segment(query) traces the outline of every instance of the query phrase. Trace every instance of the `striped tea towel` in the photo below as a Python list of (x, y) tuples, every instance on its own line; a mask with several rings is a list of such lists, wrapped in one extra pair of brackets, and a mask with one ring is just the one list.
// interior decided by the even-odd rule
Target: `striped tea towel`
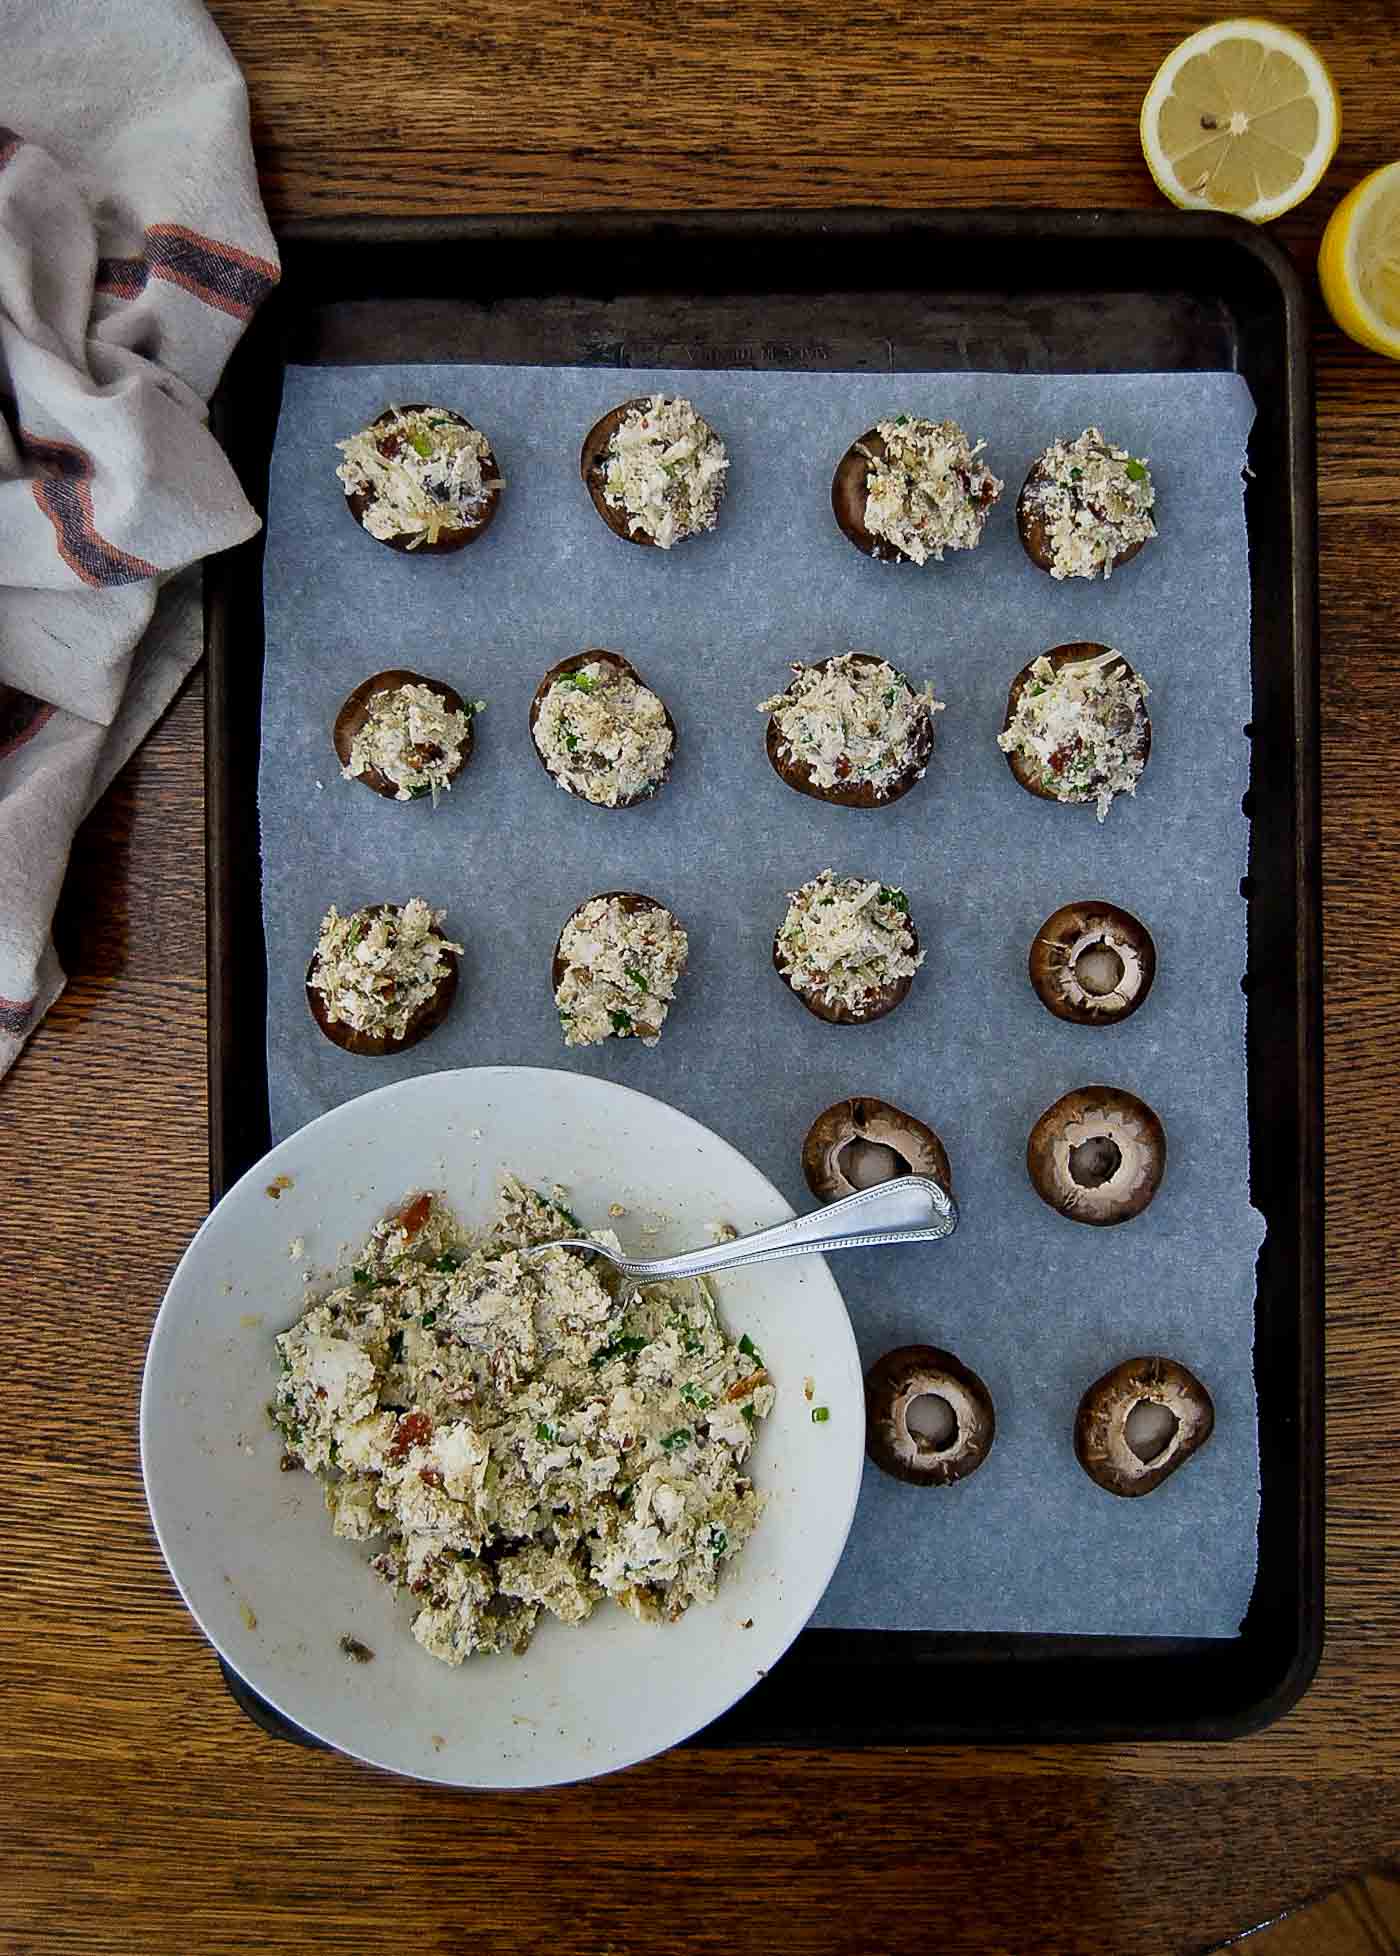
[(198, 560), (253, 535), (258, 521), (205, 422), (205, 404), (245, 324), (278, 277), (274, 246), (258, 196), (244, 83), (225, 44), (198, 0), (6, 0), (0, 61), (0, 1075), (64, 986), (49, 929), (76, 826), (171, 700), (200, 653)]

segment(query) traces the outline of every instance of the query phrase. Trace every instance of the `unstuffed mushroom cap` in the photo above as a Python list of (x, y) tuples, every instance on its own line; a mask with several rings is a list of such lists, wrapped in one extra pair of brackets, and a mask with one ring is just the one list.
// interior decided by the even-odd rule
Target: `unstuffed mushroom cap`
[(1139, 1215), (1154, 1198), (1166, 1166), (1166, 1136), (1160, 1119), (1148, 1105), (1126, 1089), (1091, 1084), (1068, 1092), (1043, 1112), (1031, 1130), (1027, 1146), (1027, 1169), (1034, 1188), (1047, 1204), (1071, 1220), (1096, 1226), (1114, 1225)]
[[(781, 960), (781, 925), (773, 940), (772, 959), (775, 970), (788, 988), (810, 1012), (825, 1022), (840, 1025), (852, 1025), (872, 1023), (888, 1015), (903, 1001), (911, 989), (913, 973), (892, 981), (867, 993), (866, 1002), (858, 1007), (829, 1002), (794, 985)], [(912, 941), (908, 954), (917, 957), (920, 949), (919, 934), (911, 916), (906, 922)]]
[(569, 965), (562, 955), (562, 940), (564, 932), (590, 902), (616, 899), (626, 915), (635, 915), (650, 911), (662, 911), (667, 907), (650, 896), (631, 891), (610, 890), (597, 893), (587, 898), (571, 912), (557, 938), (551, 968), (551, 986), (556, 995)]
[[(308, 963), (306, 975), (306, 994), (310, 1011), (318, 1027), (331, 1042), (354, 1055), (376, 1057), (407, 1050), (426, 1038), (446, 1017), (457, 992), (459, 980), (459, 957), (455, 951), (444, 951), (446, 966), (429, 997), (411, 1014), (403, 1035), (370, 1034), (329, 1019), (325, 997), (310, 983), (319, 962), (315, 954)], [(387, 903), (364, 905), (356, 914), (375, 916), (398, 911), (400, 906)]]
[[(951, 1195), (952, 1181), (948, 1156), (937, 1133), (925, 1123), (880, 1098), (858, 1096), (834, 1104), (817, 1117), (809, 1129), (802, 1148), (802, 1167), (809, 1187), (818, 1200), (829, 1203), (896, 1176), (911, 1173), (932, 1179)], [(869, 1171), (862, 1179), (852, 1180), (848, 1170), (856, 1165), (845, 1151), (854, 1148)]]
[[(774, 770), (787, 785), (801, 793), (837, 806), (871, 809), (891, 806), (911, 790), (923, 775), (933, 746), (933, 714), (927, 714), (905, 766), (882, 793), (871, 782), (837, 783), (828, 787), (816, 784), (810, 764), (794, 751), (784, 752), (776, 711), (768, 720), (765, 751)], [(877, 654), (856, 652), (849, 655), (854, 663), (873, 666), (887, 663)], [(815, 662), (808, 670), (823, 671), (833, 662), (831, 658)]]
[[(990, 1452), (995, 1436), (995, 1413), (990, 1393), (981, 1378), (945, 1349), (913, 1344), (887, 1353), (872, 1366), (865, 1376), (867, 1454), (876, 1465), (902, 1481), (919, 1486), (947, 1486), (974, 1473)], [(929, 1394), (944, 1401), (954, 1418), (951, 1436), (941, 1445), (910, 1430), (909, 1413), (915, 1401)]]
[[(343, 768), (350, 767), (353, 743), (369, 718), (371, 700), (377, 694), (412, 685), (425, 687), (438, 695), (447, 711), (467, 714), (467, 726), (461, 742), (461, 760), (445, 777), (448, 781), (456, 779), (472, 755), (474, 743), (472, 718), (461, 695), (448, 683), (404, 669), (386, 669), (365, 679), (348, 695), (338, 712), (333, 727), (333, 745)], [(377, 767), (370, 765), (352, 778), (392, 801), (398, 799), (398, 786)]]
[[(1075, 1421), (1074, 1452), (1087, 1475), (1109, 1493), (1130, 1498), (1151, 1492), (1188, 1460), (1208, 1441), (1215, 1423), (1211, 1395), (1199, 1379), (1182, 1364), (1159, 1355), (1127, 1359), (1095, 1381), (1082, 1396)], [(1175, 1422), (1146, 1460), (1128, 1440), (1130, 1416), (1140, 1405), (1161, 1408)]]
[(610, 531), (623, 540), (646, 547), (658, 547), (655, 538), (646, 530), (630, 530), (627, 510), (609, 505), (603, 493), (608, 460), (608, 444), (630, 411), (649, 407), (649, 397), (635, 397), (620, 404), (601, 417), (585, 435), (580, 454), (580, 473), (596, 511)]
[[(472, 523), (443, 530), (434, 542), (417, 542), (415, 533), (402, 533), (377, 540), (396, 550), (412, 555), (447, 554), (460, 550), (483, 534), (495, 517), (501, 497), (499, 465), (489, 445), (481, 462), (483, 480), (497, 485), (487, 490), (483, 512)], [(397, 413), (437, 413), (467, 429), (477, 432), (467, 418), (452, 410), (422, 403), (386, 408), (369, 426), (376, 427), (388, 425)], [(367, 490), (358, 490), (346, 494), (347, 505), (362, 529), (364, 516), (374, 499)]]
[(1063, 905), (1041, 924), (1029, 948), (1028, 965), (1030, 981), (1043, 1005), (1058, 1019), (1085, 1026), (1106, 1026), (1123, 1022), (1141, 1007), (1151, 989), (1156, 969), (1156, 949), (1149, 930), (1130, 912), (1098, 899)]
[[(1043, 455), (1033, 463), (1019, 492), (1016, 509), (1018, 533), (1026, 553), (1037, 567), (1048, 573), (1052, 573), (1054, 558), (1053, 546), (1045, 523), (1044, 514), (1034, 496), (1035, 489), (1049, 478)], [(1146, 539), (1139, 539), (1115, 554), (1112, 560), (1112, 568), (1116, 569), (1133, 559), (1141, 550)]]
[[(655, 693), (628, 659), (619, 653), (600, 648), (588, 650), (560, 661), (548, 670), (535, 690), (528, 713), (532, 749), (541, 765), (558, 786), (558, 779), (536, 742), (534, 733), (544, 701), (556, 682), (591, 664), (599, 663), (611, 666), (648, 691)], [(678, 734), (675, 722), (663, 699), (662, 711), (672, 742), (666, 765), (659, 776), (636, 793), (610, 805), (588, 801), (587, 797), (575, 797), (589, 806), (602, 808), (606, 812), (635, 806), (651, 798), (668, 779), (676, 754)]]
[[(1018, 783), (1033, 795), (1061, 805), (1093, 807), (1095, 797), (1091, 792), (1078, 802), (1063, 803), (1053, 790), (1045, 786), (1030, 757), (1017, 750), (1003, 751), (1005, 760)], [(1115, 649), (1099, 642), (1070, 642), (1050, 649), (1044, 655), (1057, 673), (1065, 665), (1095, 658)], [(1031, 680), (1036, 660), (1031, 660), (1017, 673), (1010, 685), (1002, 732), (1010, 729), (1025, 689)], [(1150, 719), (1144, 705), (1142, 733), (1133, 754), (1145, 767), (1150, 756), (1152, 736)], [(1120, 653), (1118, 657), (1123, 668), (1137, 677), (1129, 661)]]

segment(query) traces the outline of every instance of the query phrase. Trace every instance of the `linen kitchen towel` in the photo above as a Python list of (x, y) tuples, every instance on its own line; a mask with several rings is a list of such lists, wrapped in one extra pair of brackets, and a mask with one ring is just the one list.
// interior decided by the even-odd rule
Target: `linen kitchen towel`
[(0, 1075), (64, 986), (49, 930), (75, 828), (165, 708), (200, 652), (198, 560), (253, 535), (259, 522), (206, 424), (206, 402), (245, 324), (279, 277), (274, 246), (258, 195), (244, 80), (199, 0), (6, 0), (0, 32)]

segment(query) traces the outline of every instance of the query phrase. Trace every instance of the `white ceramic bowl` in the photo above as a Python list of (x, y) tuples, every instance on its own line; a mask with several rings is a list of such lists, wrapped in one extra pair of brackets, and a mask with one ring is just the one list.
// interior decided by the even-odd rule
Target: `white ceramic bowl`
[[(229, 1192), (198, 1232), (175, 1273), (153, 1330), (142, 1389), (141, 1448), (147, 1496), (161, 1548), (188, 1607), (217, 1650), (254, 1689), (299, 1726), (364, 1761), (426, 1779), (478, 1788), (542, 1785), (600, 1775), (664, 1750), (715, 1719), (774, 1665), (811, 1614), (833, 1572), (849, 1531), (862, 1469), (864, 1418), (860, 1362), (842, 1298), (821, 1259), (796, 1259), (732, 1272), (715, 1286), (726, 1324), (754, 1336), (778, 1389), (750, 1459), (769, 1508), (712, 1605), (692, 1608), (676, 1625), (644, 1625), (610, 1604), (574, 1629), (545, 1619), (526, 1655), (473, 1658), (454, 1670), (425, 1655), (409, 1633), (411, 1609), (367, 1569), (369, 1546), (334, 1539), (313, 1477), (278, 1471), (282, 1443), (266, 1417), (279, 1369), (273, 1338), (299, 1315), (308, 1272), (319, 1284), (383, 1213), (412, 1191), (442, 1189), (469, 1226), (487, 1219), (502, 1167), (541, 1187), (560, 1182), (587, 1226), (602, 1226), (615, 1200), (629, 1211), (613, 1223), (625, 1245), (661, 1254), (707, 1241), (707, 1224), (727, 1220), (744, 1233), (793, 1213), (774, 1187), (733, 1148), (685, 1115), (630, 1089), (567, 1072), (501, 1067), (430, 1074), (390, 1086), (335, 1109), (279, 1145)], [(355, 1663), (339, 1647), (347, 1635), (374, 1651), (373, 1661)], [(814, 1424), (803, 1383), (831, 1416)]]

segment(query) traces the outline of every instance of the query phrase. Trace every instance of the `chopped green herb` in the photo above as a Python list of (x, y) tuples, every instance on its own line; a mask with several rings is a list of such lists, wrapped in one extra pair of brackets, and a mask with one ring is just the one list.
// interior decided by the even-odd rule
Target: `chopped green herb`
[(757, 1364), (761, 1365), (763, 1361), (760, 1353), (749, 1335), (745, 1332), (738, 1341), (738, 1350), (746, 1356), (752, 1358)]
[(556, 1438), (556, 1430), (549, 1424), (543, 1421), (536, 1424), (536, 1438), (540, 1443), (548, 1445), (553, 1444)]
[(448, 1252), (441, 1255), (431, 1263), (430, 1267), (433, 1271), (443, 1273), (454, 1271), (461, 1267), (462, 1259), (458, 1254)]
[(648, 1341), (640, 1336), (625, 1335), (615, 1338), (591, 1358), (590, 1365), (592, 1369), (600, 1369), (605, 1365), (618, 1357), (633, 1356), (645, 1348)]
[(568, 752), (572, 753), (576, 751), (579, 743), (567, 721), (560, 720), (560, 735)]
[(726, 1532), (720, 1527), (712, 1525), (709, 1536), (709, 1545), (717, 1558), (724, 1555), (728, 1545)]
[(366, 918), (362, 915), (357, 915), (352, 920), (346, 943), (347, 952), (353, 950), (360, 940), (366, 927)]
[(389, 1355), (392, 1362), (399, 1363), (404, 1359), (405, 1333), (401, 1328), (390, 1335), (388, 1342)]
[(909, 906), (907, 896), (900, 890), (883, 886), (879, 890), (879, 900), (883, 903), (902, 913), (908, 914)]
[(372, 1286), (375, 1280), (370, 1272), (362, 1267), (354, 1267), (351, 1274), (354, 1284), (362, 1286)]
[(1083, 469), (1077, 466), (1070, 469), (1070, 481), (1080, 481), (1083, 476)]
[(430, 783), (413, 787), (410, 790), (410, 798), (422, 798), (430, 794), (432, 791)]
[(410, 444), (422, 459), (430, 459), (434, 452), (434, 445), (430, 435), (416, 430), (409, 433), (408, 438)]
[(429, 1328), (435, 1324), (438, 1316), (437, 1309), (430, 1309), (422, 1314), (420, 1321), (421, 1325), (425, 1328)]
[(624, 965), (624, 973), (644, 994), (648, 992), (648, 985), (645, 976), (630, 965)]
[(629, 1013), (623, 1010), (614, 1010), (609, 1013), (610, 1022), (615, 1033), (625, 1035), (633, 1031), (633, 1022)]
[(812, 1423), (821, 1424), (829, 1421), (830, 1415), (828, 1406), (814, 1406), (811, 1410), (811, 1417)]
[(834, 897), (819, 898), (818, 907), (833, 907), (836, 901)]
[(688, 1446), (693, 1438), (692, 1429), (683, 1426), (660, 1438), (659, 1444), (666, 1452), (670, 1453), (682, 1446)]
[(910, 418), (907, 414), (902, 413), (894, 418), (894, 426), (901, 426), (905, 425), (909, 422)]
[(885, 692), (883, 696), (883, 700), (886, 707), (892, 707), (895, 703), (897, 696), (897, 688), (892, 687)]
[(1145, 481), (1148, 477), (1148, 470), (1142, 462), (1131, 458), (1125, 465), (1125, 470), (1130, 479), (1134, 481)]
[(616, 1504), (624, 1507), (629, 1504), (633, 1496), (634, 1488), (632, 1484), (626, 1484), (615, 1493)]
[(758, 1415), (751, 1401), (747, 1399), (742, 1406), (743, 1417), (751, 1429), (756, 1428)]
[(598, 680), (582, 671), (578, 671), (564, 676), (559, 683), (571, 686), (585, 693), (592, 693), (598, 688)]
[(714, 1404), (712, 1396), (705, 1392), (692, 1381), (685, 1381), (680, 1390), (680, 1398), (702, 1411), (706, 1410)]

